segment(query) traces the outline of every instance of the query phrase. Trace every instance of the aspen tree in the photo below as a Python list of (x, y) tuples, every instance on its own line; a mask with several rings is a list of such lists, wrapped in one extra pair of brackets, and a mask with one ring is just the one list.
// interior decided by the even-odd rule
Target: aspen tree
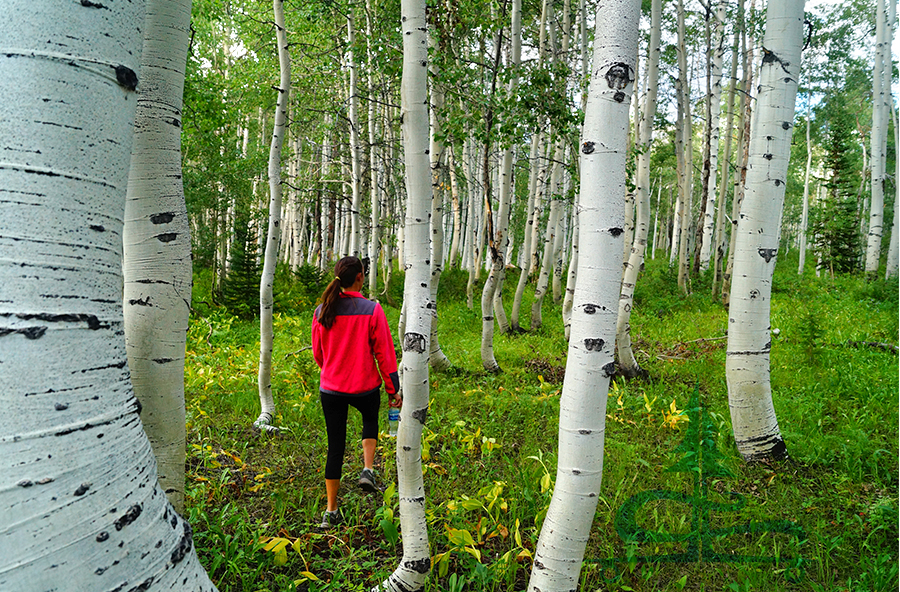
[(370, 187), (371, 232), (368, 255), (370, 262), (368, 282), (370, 298), (374, 298), (377, 290), (379, 255), (381, 251), (381, 190), (376, 139), (377, 135), (376, 130), (377, 123), (374, 76), (374, 57), (372, 49), (373, 32), (372, 31), (373, 9), (371, 0), (366, 0), (366, 37), (367, 59), (367, 81), (370, 95), (369, 99), (368, 118)]
[[(431, 254), (430, 258), (431, 272), (430, 288), (431, 292), (430, 300), (434, 306), (431, 324), (430, 339), (429, 362), (432, 368), (439, 371), (446, 370), (452, 367), (452, 363), (443, 352), (438, 339), (437, 328), (437, 294), (441, 275), (443, 270), (444, 248), (443, 214), (444, 208), (444, 163), (446, 155), (442, 138), (443, 130), (441, 111), (444, 105), (444, 90), (437, 81), (439, 76), (439, 68), (433, 60), (430, 64), (430, 70), (432, 75), (430, 119), (431, 123), (429, 152), (432, 184), (431, 199)], [(445, 50), (442, 38), (436, 39), (433, 32), (428, 38), (438, 52)]]
[(184, 494), (185, 428), (184, 380), (185, 347), (191, 296), (191, 240), (181, 176), (181, 112), (189, 34), (191, 0), (150, 0), (147, 5), (144, 27), (144, 44), (135, 121), (135, 130), (126, 202), (123, 235), (124, 314), (126, 345), (133, 388), (143, 408), (142, 421), (157, 460), (160, 483), (177, 511), (183, 512)]
[(702, 233), (698, 263), (701, 271), (708, 269), (711, 257), (715, 226), (715, 217), (717, 209), (717, 185), (718, 157), (720, 134), (720, 124), (721, 84), (724, 48), (723, 41), (725, 6), (721, 3), (715, 11), (715, 23), (712, 43), (710, 47), (711, 60), (707, 116), (708, 120), (707, 125), (706, 148), (707, 159), (704, 163), (704, 176), (703, 183), (705, 207), (703, 216)]
[[(898, 275), (898, 214), (900, 210), (897, 205), (897, 200), (895, 196), (892, 228), (890, 234), (888, 255), (887, 255), (885, 279), (896, 278)], [(900, 131), (897, 127), (897, 123), (896, 112), (892, 103), (891, 106), (891, 113), (893, 125), (895, 133), (895, 146), (900, 146)], [(900, 179), (900, 159), (895, 159), (896, 164), (895, 179)]]
[(678, 246), (678, 287), (685, 293), (689, 292), (689, 255), (693, 183), (693, 133), (692, 129), (690, 76), (687, 65), (684, 4), (683, 0), (678, 0), (677, 11), (678, 55), (679, 80), (678, 80), (680, 108), (682, 115), (682, 125), (681, 129), (683, 146), (682, 174), (680, 188), (680, 204), (678, 216), (680, 232)]
[(876, 22), (875, 55), (872, 78), (873, 82), (873, 105), (872, 128), (870, 137), (871, 143), (871, 204), (869, 210), (869, 222), (865, 263), (865, 272), (873, 273), (878, 270), (880, 259), (883, 227), (884, 191), (886, 176), (886, 155), (890, 92), (890, 70), (892, 65), (890, 44), (891, 38), (891, 25), (885, 5), (885, 0), (876, 0)]
[(634, 288), (645, 257), (649, 224), (650, 198), (650, 149), (652, 144), (653, 124), (657, 108), (657, 88), (659, 65), (661, 26), (661, 0), (653, 0), (651, 4), (651, 27), (647, 66), (647, 92), (638, 131), (635, 198), (637, 210), (634, 242), (626, 262), (618, 306), (616, 344), (620, 371), (626, 376), (633, 377), (641, 373), (640, 367), (634, 356), (631, 345), (630, 320), (633, 303)]
[(597, 11), (592, 74), (581, 143), (581, 190), (579, 200), (579, 242), (581, 250), (564, 384), (560, 400), (559, 455), (554, 492), (537, 544), (531, 578), (527, 588), (529, 592), (551, 592), (575, 590), (578, 586), (580, 569), (597, 504), (602, 477), (606, 403), (609, 380), (616, 370), (613, 361), (617, 302), (619, 295), (624, 216), (626, 149), (629, 120), (629, 97), (633, 87), (641, 0), (611, 0), (598, 5)]
[[(162, 590), (215, 591), (197, 559), (190, 528), (169, 503), (159, 483), (153, 451), (141, 424), (127, 363), (122, 302), (123, 225), (136, 107), (144, 83), (141, 62), (145, 2), (113, 3), (100, 9), (87, 3), (6, 2), (10, 18), (0, 28), (7, 47), (0, 58), (0, 139), (4, 154), (0, 175), (0, 380), (0, 548), (0, 590), (121, 590), (144, 586)], [(151, 239), (163, 243), (174, 230), (168, 228)]]
[[(723, 305), (729, 303), (735, 253), (736, 231), (745, 191), (749, 146), (750, 132), (753, 110), (753, 94), (754, 43), (752, 39), (748, 48), (747, 39), (746, 22), (743, 6), (743, 0), (739, 0), (738, 24), (741, 29), (743, 62), (742, 67), (742, 80), (739, 104), (739, 113), (738, 136), (736, 142), (737, 150), (735, 158), (738, 172), (735, 176), (733, 184), (732, 211), (732, 229), (729, 240), (728, 256), (723, 277), (721, 292)], [(750, 14), (754, 14), (755, 0), (751, 0), (750, 7)]]
[(429, 285), (431, 269), (428, 260), (430, 253), (431, 180), (429, 154), (429, 127), (427, 93), (427, 32), (424, 0), (402, 0), (403, 65), (401, 87), (401, 115), (406, 176), (407, 200), (405, 223), (406, 270), (404, 291), (405, 331), (402, 337), (402, 390), (404, 397), (397, 440), (398, 491), (403, 549), (403, 555), (397, 568), (388, 578), (374, 589), (387, 592), (417, 592), (423, 589), (431, 566), (425, 510), (425, 497), (421, 458), (421, 437), (428, 410), (429, 390), (429, 340), (433, 312)]
[(808, 103), (806, 118), (806, 142), (807, 156), (805, 172), (804, 185), (799, 243), (799, 253), (798, 274), (802, 275), (804, 271), (807, 247), (807, 232), (809, 212), (809, 196), (810, 176), (812, 161), (812, 145), (810, 140), (811, 116), (811, 105)]
[(770, 376), (770, 307), (773, 275), (776, 262), (800, 64), (800, 54), (802, 42), (804, 0), (785, 0), (768, 5), (759, 88), (757, 113), (752, 130), (745, 195), (736, 232), (734, 276), (731, 287), (726, 365), (729, 404), (736, 445), (746, 461), (786, 457), (787, 451), (779, 430), (772, 400)]
[(291, 71), (285, 25), (283, 0), (273, 0), (274, 17), (280, 69), (280, 84), (277, 90), (276, 110), (269, 156), (268, 175), (270, 194), (268, 231), (260, 287), (260, 356), (258, 376), (258, 384), (261, 407), (261, 413), (254, 423), (254, 427), (269, 432), (278, 431), (272, 424), (275, 416), (275, 407), (271, 383), (272, 354), (274, 337), (273, 322), (273, 288), (276, 262), (280, 239), (280, 219), (282, 195), (281, 154), (287, 123), (287, 111), (290, 97)]
[[(508, 234), (511, 195), (513, 191), (513, 147), (506, 147), (503, 151), (501, 158), (499, 193), (500, 200), (493, 235), (490, 239), (491, 261), (491, 270), (484, 287), (481, 304), (483, 318), (481, 356), (483, 367), (490, 372), (496, 372), (500, 369), (493, 353), (494, 313), (502, 313), (502, 300), (497, 297), (501, 294), (506, 261), (504, 256), (509, 239)], [(510, 54), (510, 65), (513, 70), (507, 89), (507, 99), (513, 101), (518, 84), (518, 74), (517, 69), (521, 61), (521, 47), (522, 11), (521, 0), (512, 0), (510, 36), (511, 43)]]
[[(740, 27), (735, 25), (731, 50), (731, 60), (729, 80), (729, 90), (726, 104), (728, 109), (725, 128), (721, 176), (718, 197), (718, 206), (714, 239), (713, 268), (714, 274), (711, 288), (714, 299), (718, 293), (718, 283), (722, 277), (724, 271), (723, 266), (726, 233), (725, 228), (725, 214), (730, 175), (730, 162), (732, 151), (737, 77), (738, 52), (740, 37)], [(743, 14), (743, 0), (738, 2), (738, 10)]]

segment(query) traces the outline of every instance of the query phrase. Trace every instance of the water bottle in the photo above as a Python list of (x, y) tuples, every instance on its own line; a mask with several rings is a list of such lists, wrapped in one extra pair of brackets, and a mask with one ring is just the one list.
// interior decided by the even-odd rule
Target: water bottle
[(388, 407), (388, 413), (389, 435), (394, 438), (397, 437), (398, 427), (400, 416), (400, 409), (396, 407)]

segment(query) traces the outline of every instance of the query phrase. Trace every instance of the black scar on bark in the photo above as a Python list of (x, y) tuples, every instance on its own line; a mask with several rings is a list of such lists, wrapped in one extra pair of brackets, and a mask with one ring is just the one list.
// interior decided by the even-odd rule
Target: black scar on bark
[(585, 348), (589, 351), (597, 352), (601, 351), (605, 343), (603, 339), (597, 338), (585, 338), (584, 341)]
[(166, 243), (173, 241), (177, 238), (177, 233), (163, 233), (155, 237), (161, 242)]
[(585, 314), (592, 315), (596, 313), (597, 306), (589, 303), (584, 306), (584, 310)]
[(101, 9), (106, 9), (107, 7), (99, 3), (95, 3), (90, 1), (91, 0), (81, 0), (80, 4), (84, 7), (96, 8)]
[(625, 231), (621, 228), (615, 227), (609, 229), (610, 234), (615, 238), (617, 238)]
[(759, 255), (768, 263), (774, 258), (777, 252), (777, 249), (771, 248), (767, 249), (765, 248), (759, 248), (758, 251)]
[(93, 315), (81, 314), (62, 314), (58, 315), (44, 313), (40, 314), (20, 314), (15, 316), (23, 320), (39, 320), (47, 322), (86, 322), (90, 330), (97, 330), (101, 328), (108, 328), (110, 325), (102, 325), (97, 317)]
[(582, 152), (585, 154), (590, 154), (594, 152), (594, 148), (595, 144), (596, 143), (587, 141), (583, 143), (582, 148)]
[(136, 73), (131, 69), (123, 65), (119, 65), (114, 67), (118, 84), (129, 91), (135, 91), (138, 83), (138, 78)]
[(423, 425), (426, 423), (427, 417), (427, 408), (423, 408), (415, 411), (412, 414), (413, 417)]
[(74, 493), (75, 496), (80, 496), (85, 494), (90, 488), (92, 484), (90, 483), (82, 483), (76, 490)]
[(173, 565), (181, 562), (191, 549), (192, 547), (192, 530), (190, 524), (186, 521), (182, 521), (183, 532), (178, 544), (172, 553), (170, 558)]
[(606, 377), (610, 377), (614, 376), (617, 370), (616, 364), (615, 362), (611, 362), (602, 367)]
[(97, 535), (96, 540), (98, 542), (104, 542), (109, 539), (109, 535), (108, 532), (104, 531)]
[(405, 562), (404, 566), (416, 572), (421, 574), (425, 574), (429, 573), (431, 565), (431, 558), (424, 558), (420, 560), (410, 561)]
[[(633, 79), (631, 76), (632, 67), (624, 62), (616, 62), (606, 71), (605, 78), (609, 88), (622, 91)], [(618, 97), (619, 92), (615, 98), (618, 102), (622, 102)], [(624, 99), (624, 93), (622, 93), (622, 99)]]
[(153, 306), (150, 302), (150, 298), (148, 295), (145, 300), (137, 299), (130, 299), (129, 302), (130, 305), (147, 306), (151, 307)]
[(785, 130), (789, 130), (791, 126), (790, 122), (783, 122), (782, 124), (782, 128)]
[(150, 219), (151, 223), (156, 224), (166, 224), (172, 222), (175, 216), (175, 212), (166, 212), (151, 216)]
[(99, 232), (103, 232), (105, 231), (105, 227), (101, 225), (90, 225), (89, 228), (95, 231)]
[(27, 339), (31, 340), (35, 340), (41, 338), (45, 334), (47, 330), (47, 326), (41, 326), (39, 327), (32, 327), (25, 329), (20, 330), (19, 332), (24, 335)]
[(142, 506), (139, 504), (134, 504), (118, 519), (115, 521), (114, 525), (117, 531), (121, 530), (125, 527), (134, 522), (139, 517), (142, 512)]
[(746, 458), (747, 462), (757, 462), (769, 460), (786, 460), (789, 456), (785, 443), (782, 437), (769, 435), (756, 438), (750, 438), (742, 441), (742, 443), (754, 443), (772, 441), (774, 440), (774, 443), (768, 451), (756, 454)]
[(403, 351), (413, 351), (419, 353), (423, 353), (426, 348), (426, 339), (424, 335), (413, 333), (406, 333), (404, 336)]
[(56, 411), (62, 411), (68, 409), (69, 405), (61, 403), (56, 403), (54, 407)]

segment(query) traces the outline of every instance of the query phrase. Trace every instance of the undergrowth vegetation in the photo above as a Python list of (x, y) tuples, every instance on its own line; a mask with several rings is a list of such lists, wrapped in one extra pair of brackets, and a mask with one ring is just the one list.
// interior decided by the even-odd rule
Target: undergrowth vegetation
[[(858, 276), (798, 277), (789, 259), (775, 273), (772, 313), (772, 378), (775, 407), (791, 459), (775, 464), (744, 464), (737, 454), (731, 430), (724, 373), (727, 309), (710, 297), (709, 287), (698, 281), (689, 298), (679, 294), (674, 273), (660, 261), (650, 261), (637, 286), (632, 326), (635, 353), (650, 377), (645, 381), (614, 381), (607, 401), (607, 422), (603, 483), (582, 572), (581, 590), (869, 591), (898, 589), (898, 364), (896, 352), (879, 344), (896, 345), (898, 333), (898, 283), (868, 282)], [(376, 465), (386, 489), (381, 495), (365, 495), (354, 487), (361, 464), (358, 415), (352, 413), (340, 500), (345, 524), (327, 532), (316, 528), (325, 507), (323, 476), (326, 438), (317, 392), (318, 371), (309, 349), (311, 314), (323, 280), (309, 267), (298, 277), (280, 270), (276, 287), (275, 345), (272, 378), (281, 435), (267, 436), (251, 429), (257, 410), (258, 324), (230, 315), (203, 291), (210, 279), (202, 272), (195, 276), (194, 312), (189, 329), (186, 374), (188, 421), (187, 509), (200, 557), (221, 591), (368, 590), (392, 572), (401, 556), (394, 443), (385, 433), (380, 437)], [(424, 433), (423, 461), (433, 572), (426, 590), (455, 592), (523, 590), (554, 484), (559, 403), (566, 358), (560, 307), (546, 298), (542, 328), (534, 333), (495, 336), (494, 351), (502, 373), (484, 373), (480, 360), (481, 312), (466, 308), (466, 274), (452, 270), (442, 274), (438, 330), (442, 348), (455, 367), (448, 373), (432, 373), (430, 412)], [(701, 434), (707, 465), (691, 460), (690, 439)], [(403, 276), (395, 271), (391, 290), (399, 307)], [(380, 297), (394, 328), (400, 311)]]

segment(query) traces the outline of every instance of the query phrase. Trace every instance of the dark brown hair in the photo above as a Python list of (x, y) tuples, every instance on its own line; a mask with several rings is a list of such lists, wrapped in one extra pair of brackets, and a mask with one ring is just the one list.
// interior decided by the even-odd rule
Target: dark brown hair
[(322, 303), (318, 315), (318, 322), (328, 330), (334, 323), (336, 315), (336, 305), (340, 298), (341, 288), (347, 288), (353, 285), (359, 273), (364, 273), (364, 267), (362, 262), (358, 257), (348, 256), (339, 260), (335, 266), (335, 276), (326, 288), (321, 298)]

